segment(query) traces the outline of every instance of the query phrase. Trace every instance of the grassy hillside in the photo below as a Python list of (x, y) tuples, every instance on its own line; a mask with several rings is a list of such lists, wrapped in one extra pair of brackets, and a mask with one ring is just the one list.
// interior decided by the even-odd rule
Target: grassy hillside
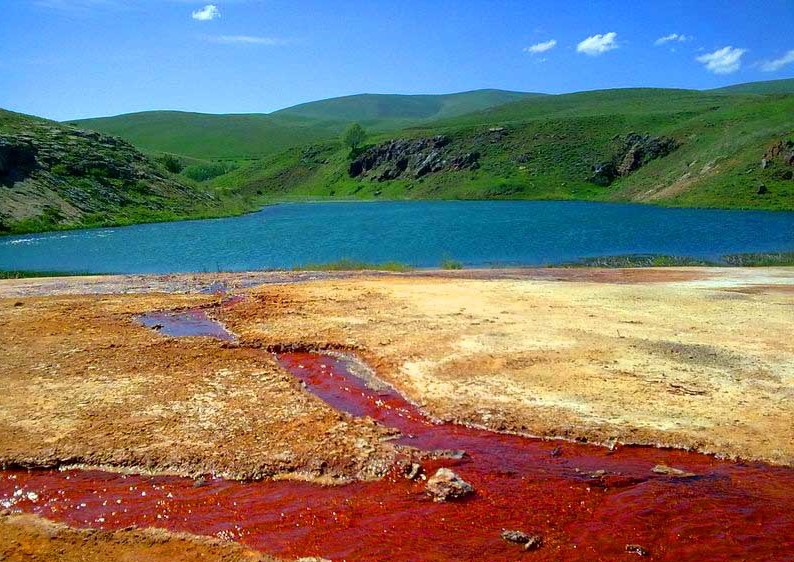
[(234, 207), (226, 207), (206, 188), (200, 188), (170, 173), (159, 163), (151, 160), (121, 139), (28, 116), (0, 110), (0, 233), (17, 233), (83, 226), (113, 225), (156, 220), (169, 220), (208, 213), (230, 212)]
[[(648, 202), (668, 205), (768, 209), (794, 209), (794, 182), (787, 178), (788, 168), (780, 162), (762, 170), (760, 161), (772, 144), (794, 138), (794, 96), (738, 95), (680, 90), (633, 89), (600, 91), (533, 98), (392, 133), (373, 136), (368, 142), (374, 147), (390, 139), (426, 139), (443, 134), (447, 144), (437, 151), (440, 171), (419, 176), (404, 173), (391, 180), (399, 166), (377, 176), (350, 177), (351, 155), (335, 141), (292, 149), (214, 179), (212, 184), (221, 190), (238, 191), (263, 199), (304, 198), (482, 198), (575, 199)], [(605, 187), (590, 181), (594, 165), (616, 158), (631, 133), (673, 139), (680, 147), (668, 155), (652, 161)], [(440, 163), (476, 154), (477, 165), (464, 170)], [(410, 167), (413, 155), (407, 151), (401, 165)], [(433, 149), (418, 155), (432, 157)]]
[(780, 79), (782, 80), (762, 81), (738, 84), (717, 89), (712, 91), (718, 92), (744, 94), (794, 94), (794, 79)]
[(124, 138), (143, 150), (153, 152), (163, 152), (205, 160), (240, 160), (255, 159), (290, 148), (338, 136), (350, 122), (358, 121), (369, 129), (377, 131), (392, 130), (438, 118), (459, 115), (536, 95), (496, 90), (480, 90), (446, 95), (358, 95), (306, 103), (269, 114), (216, 115), (171, 111), (156, 111), (74, 121), (75, 125)]
[[(642, 202), (665, 205), (780, 210), (794, 210), (794, 94), (648, 89), (621, 89), (552, 96), (517, 96), (507, 92), (482, 91), (450, 96), (357, 96), (303, 105), (275, 115), (217, 116), (187, 113), (155, 112), (88, 121), (88, 125), (107, 125), (130, 138), (135, 137), (141, 149), (199, 156), (182, 157), (183, 171), (159, 158), (151, 159), (120, 138), (13, 113), (0, 111), (0, 230), (8, 233), (87, 225), (104, 225), (239, 213), (270, 201), (302, 199), (565, 199)], [(354, 114), (370, 125), (366, 145), (354, 153), (339, 143), (339, 132)], [(394, 130), (388, 127), (407, 122), (412, 126)]]
[(171, 111), (154, 111), (74, 121), (77, 126), (122, 137), (141, 149), (150, 152), (164, 152), (201, 159), (225, 159), (242, 160), (261, 157), (297, 145), (309, 143), (336, 135), (344, 125), (337, 123), (317, 122), (313, 120), (287, 116), (276, 118), (263, 114), (227, 115), (217, 115)]
[(272, 116), (294, 116), (325, 121), (332, 120), (348, 122), (358, 122), (365, 126), (375, 130), (387, 130), (411, 125), (419, 122), (457, 116), (520, 100), (543, 95), (499, 90), (478, 90), (474, 91), (442, 95), (413, 95), (365, 94), (334, 98), (299, 105), (275, 112)]

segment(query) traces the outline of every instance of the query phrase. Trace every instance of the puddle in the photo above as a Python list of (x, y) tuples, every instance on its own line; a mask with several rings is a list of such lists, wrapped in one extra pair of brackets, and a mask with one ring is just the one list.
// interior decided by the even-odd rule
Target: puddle
[(167, 336), (178, 337), (196, 336), (211, 337), (227, 341), (235, 341), (235, 336), (227, 330), (223, 325), (209, 317), (203, 309), (190, 309), (184, 311), (152, 312), (136, 316), (135, 319), (146, 327), (153, 329)]

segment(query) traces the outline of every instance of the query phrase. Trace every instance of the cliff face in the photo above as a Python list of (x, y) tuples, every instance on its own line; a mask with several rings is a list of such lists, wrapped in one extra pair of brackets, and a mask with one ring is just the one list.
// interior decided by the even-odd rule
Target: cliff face
[(449, 138), (443, 135), (438, 135), (433, 137), (414, 139), (401, 139), (391, 140), (368, 149), (351, 162), (348, 175), (353, 178), (368, 177), (377, 181), (386, 181), (401, 178), (420, 178), (428, 174), (446, 171), (473, 169), (480, 167), (478, 161), (480, 156), (479, 152), (459, 152), (452, 147)]
[(69, 226), (123, 223), (126, 218), (145, 218), (148, 213), (154, 218), (158, 215), (178, 214), (198, 204), (211, 202), (211, 197), (185, 184), (125, 141), (118, 138), (0, 110), (0, 231), (6, 232), (39, 230)]
[(641, 135), (634, 133), (630, 133), (620, 139), (619, 147), (612, 160), (596, 164), (593, 168), (592, 182), (604, 186), (610, 185), (616, 178), (627, 176), (652, 160), (666, 156), (678, 148), (680, 144), (677, 140), (669, 137), (661, 136)]

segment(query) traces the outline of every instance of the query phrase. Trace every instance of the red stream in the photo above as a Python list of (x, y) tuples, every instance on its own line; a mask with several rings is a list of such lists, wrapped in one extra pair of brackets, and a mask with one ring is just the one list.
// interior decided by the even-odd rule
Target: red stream
[[(212, 478), (197, 487), (192, 479), (124, 475), (96, 471), (10, 470), (0, 472), (0, 505), (34, 513), (78, 527), (117, 529), (132, 525), (160, 527), (235, 540), (268, 553), (286, 557), (321, 556), (335, 560), (554, 560), (621, 560), (639, 556), (625, 549), (628, 544), (640, 544), (654, 560), (794, 560), (794, 470), (757, 464), (737, 464), (694, 453), (645, 447), (619, 447), (613, 450), (590, 445), (547, 441), (494, 433), (451, 424), (434, 424), (395, 391), (372, 391), (364, 381), (351, 374), (347, 359), (322, 354), (288, 353), (277, 356), (281, 365), (305, 382), (308, 389), (333, 406), (357, 416), (367, 415), (402, 432), (401, 443), (425, 450), (465, 450), (464, 457), (425, 462), (428, 472), (447, 465), (475, 487), (475, 496), (459, 502), (436, 503), (426, 495), (423, 480), (410, 481), (396, 472), (382, 481), (328, 487), (293, 481), (238, 482)], [(544, 545), (531, 553), (499, 537), (504, 528), (542, 534)], [(697, 477), (679, 478), (650, 472), (659, 463), (694, 473)]]

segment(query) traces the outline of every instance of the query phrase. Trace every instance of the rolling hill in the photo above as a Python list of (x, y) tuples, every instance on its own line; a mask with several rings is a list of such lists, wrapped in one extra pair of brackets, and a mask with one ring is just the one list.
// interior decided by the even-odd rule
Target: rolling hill
[(455, 116), (538, 95), (496, 90), (479, 90), (445, 95), (389, 95), (365, 94), (311, 102), (268, 114), (238, 114), (218, 115), (171, 111), (154, 111), (72, 121), (74, 125), (122, 137), (141, 149), (150, 152), (163, 152), (204, 160), (230, 159), (239, 160), (258, 158), (292, 147), (338, 136), (349, 123), (356, 121), (373, 131), (393, 130), (440, 118)]
[(712, 91), (718, 92), (744, 94), (794, 94), (794, 78), (790, 79), (786, 79), (767, 81), (762, 81), (745, 83), (733, 85), (713, 90)]
[[(116, 133), (136, 145), (117, 137), (10, 112), (0, 112), (0, 231), (19, 232), (75, 226), (92, 226), (239, 213), (272, 201), (317, 199), (555, 199), (639, 202), (675, 206), (794, 210), (794, 95), (781, 91), (792, 81), (778, 81), (711, 91), (656, 89), (617, 89), (548, 96), (482, 91), (446, 96), (351, 96), (301, 105), (269, 115), (210, 115), (176, 112), (153, 112), (79, 122), (84, 125)], [(339, 133), (353, 117), (370, 125), (366, 145), (353, 153), (339, 141)], [(160, 152), (181, 154), (169, 173)], [(179, 174), (173, 174), (184, 164), (191, 164)]]
[(0, 109), (0, 233), (21, 233), (70, 227), (115, 225), (157, 220), (168, 220), (221, 211), (220, 202), (206, 187), (198, 187), (167, 171), (162, 164), (150, 159), (122, 139)]
[[(760, 209), (794, 209), (793, 167), (788, 158), (794, 139), (794, 95), (759, 95), (655, 89), (597, 91), (528, 99), (395, 132), (371, 136), (366, 152), (351, 157), (347, 149), (332, 141), (292, 149), (221, 176), (211, 182), (217, 189), (240, 192), (265, 199), (303, 198), (459, 198), (572, 199), (645, 202), (665, 205)], [(609, 179), (598, 177), (597, 169), (613, 169)]]

